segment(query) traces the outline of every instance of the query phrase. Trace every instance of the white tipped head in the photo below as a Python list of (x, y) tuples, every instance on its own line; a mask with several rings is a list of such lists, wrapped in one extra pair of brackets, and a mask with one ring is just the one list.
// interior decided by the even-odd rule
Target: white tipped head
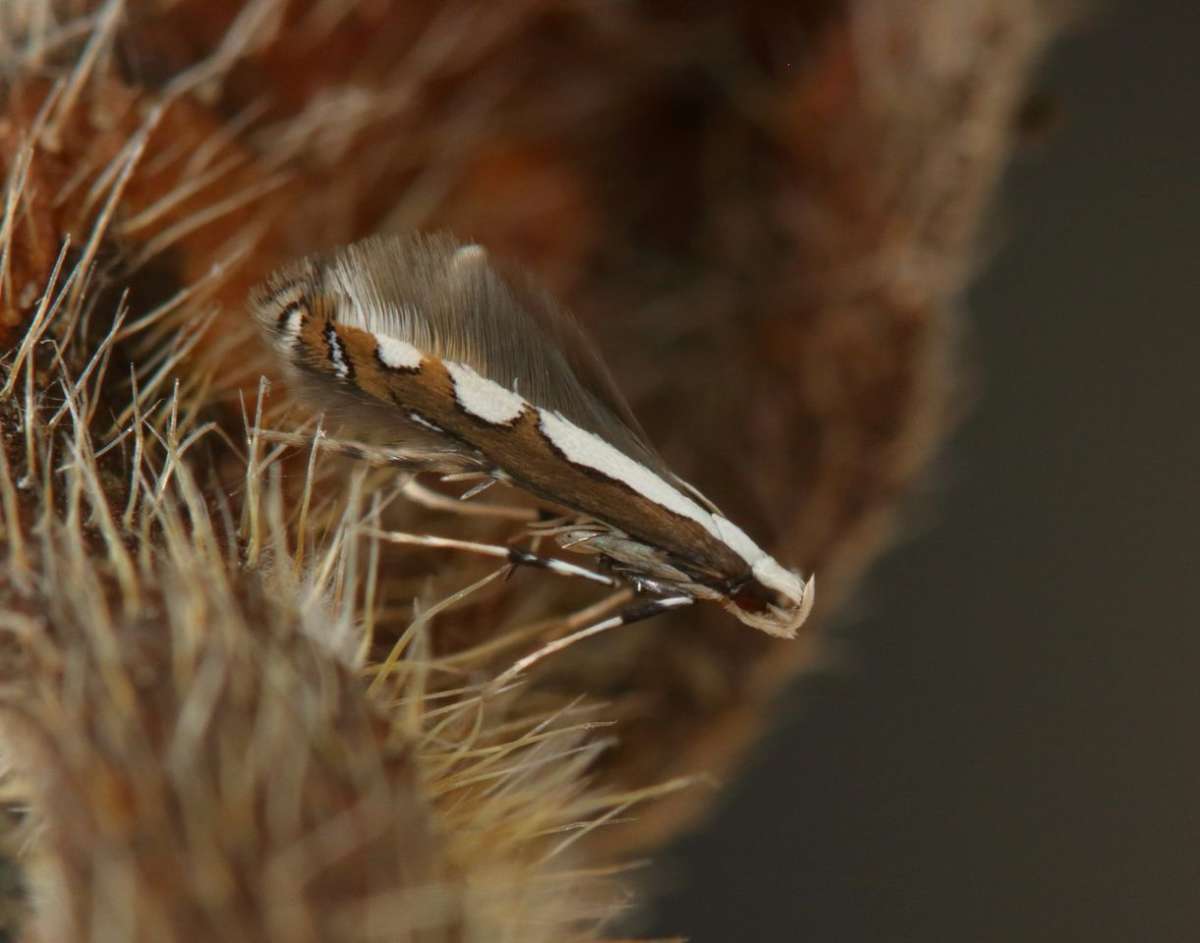
[(756, 603), (752, 609), (743, 608), (731, 598), (725, 602), (725, 608), (746, 624), (776, 636), (791, 638), (808, 616), (814, 601), (814, 581), (810, 578), (807, 582), (796, 572), (788, 570), (755, 544), (747, 534), (727, 519), (715, 514), (712, 518), (714, 534), (749, 564), (754, 582), (747, 587), (748, 595)]
[(759, 591), (751, 596), (766, 596), (761, 605), (751, 609), (744, 608), (732, 598), (725, 601), (724, 608), (745, 624), (777, 637), (793, 638), (810, 613), (815, 600), (815, 579), (811, 578), (806, 582), (798, 573), (787, 570), (770, 557), (765, 557), (751, 569)]

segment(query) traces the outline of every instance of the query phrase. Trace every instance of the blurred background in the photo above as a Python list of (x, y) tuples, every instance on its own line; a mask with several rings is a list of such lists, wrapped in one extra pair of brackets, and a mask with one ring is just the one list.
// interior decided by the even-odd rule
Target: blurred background
[(779, 700), (775, 730), (702, 830), (673, 845), (657, 872), (658, 904), (645, 930), (699, 941), (1148, 941), (1195, 940), (1200, 934), (1200, 772), (1195, 725), (1200, 712), (1200, 605), (1197, 601), (1197, 535), (1200, 530), (1199, 329), (1200, 173), (1200, 22), (1193, 4), (1161, 2), (1095, 10), (1054, 49), (1035, 86), (1055, 103), (1058, 121), (1010, 169), (968, 305), (969, 412), (909, 514), (908, 538), (876, 567), (856, 601), (833, 627), (832, 665)]

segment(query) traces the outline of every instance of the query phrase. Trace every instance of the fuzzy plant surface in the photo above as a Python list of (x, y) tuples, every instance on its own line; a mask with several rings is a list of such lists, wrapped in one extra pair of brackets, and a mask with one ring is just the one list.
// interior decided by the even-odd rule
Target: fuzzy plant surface
[(292, 395), (246, 313), (247, 291), (281, 263), (377, 232), (451, 228), (534, 270), (588, 325), (651, 436), (675, 468), (822, 585), (815, 627), (828, 619), (894, 531), (898, 513), (956, 413), (957, 303), (974, 262), (979, 224), (1013, 142), (1025, 81), (1055, 23), (1055, 9), (1035, 0), (809, 0), (800, 3), (600, 4), (562, 0), (6, 0), (0, 7), (0, 554), (0, 933), (15, 941), (550, 941), (604, 939), (639, 896), (633, 860), (694, 819), (769, 720), (772, 694), (820, 653), (817, 632), (780, 642), (699, 608), (598, 636), (548, 657), (516, 685), (490, 684), (517, 660), (619, 603), (536, 571), (511, 574), (480, 559), (383, 544), (368, 534), (382, 526), (503, 542), (506, 523), (414, 501), (406, 478), (323, 448), (318, 418)]

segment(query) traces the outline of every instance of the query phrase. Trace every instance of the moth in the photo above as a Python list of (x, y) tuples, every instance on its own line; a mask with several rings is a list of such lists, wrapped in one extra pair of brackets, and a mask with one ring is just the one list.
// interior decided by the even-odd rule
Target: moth
[[(250, 309), (303, 395), (390, 447), (396, 464), (447, 475), (476, 473), (487, 485), (500, 480), (566, 511), (569, 520), (553, 532), (561, 548), (598, 555), (610, 583), (623, 582), (651, 599), (619, 616), (619, 625), (701, 599), (716, 602), (746, 624), (776, 636), (793, 637), (813, 606), (813, 582), (782, 566), (695, 489), (670, 471), (650, 443), (577, 323), (524, 274), (492, 263), (482, 246), (459, 243), (448, 235), (379, 236), (284, 267), (251, 292)], [(511, 562), (588, 572), (563, 561), (499, 547)]]

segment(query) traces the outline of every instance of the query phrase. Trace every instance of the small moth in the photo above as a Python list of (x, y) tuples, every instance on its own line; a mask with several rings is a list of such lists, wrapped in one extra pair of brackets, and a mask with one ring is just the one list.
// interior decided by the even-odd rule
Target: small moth
[[(655, 598), (618, 619), (617, 625), (696, 600), (714, 600), (746, 624), (778, 636), (792, 637), (813, 606), (813, 582), (780, 565), (697, 491), (665, 467), (575, 321), (523, 275), (491, 264), (482, 246), (461, 244), (446, 235), (371, 238), (333, 253), (288, 265), (251, 292), (253, 315), (305, 395), (393, 449), (396, 463), (446, 474), (470, 472), (515, 486), (570, 513), (572, 523), (554, 530), (560, 547), (599, 555), (612, 576)], [(512, 550), (510, 561), (554, 567), (555, 561)]]

